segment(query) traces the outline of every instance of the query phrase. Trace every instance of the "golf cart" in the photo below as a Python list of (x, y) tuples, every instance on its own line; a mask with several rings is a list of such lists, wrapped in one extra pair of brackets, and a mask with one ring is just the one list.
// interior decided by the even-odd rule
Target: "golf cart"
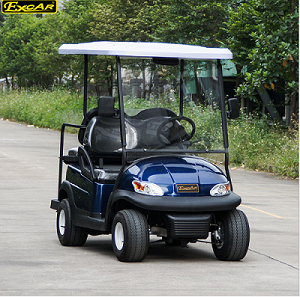
[[(59, 54), (83, 54), (85, 63), (83, 120), (81, 125), (63, 124), (61, 133), (58, 198), (51, 200), (51, 208), (57, 211), (57, 232), (60, 243), (65, 246), (83, 246), (90, 235), (112, 234), (112, 244), (115, 255), (122, 262), (142, 261), (146, 257), (151, 235), (157, 236), (167, 244), (183, 246), (205, 240), (210, 236), (214, 255), (221, 260), (242, 260), (248, 251), (250, 232), (247, 218), (241, 210), (236, 209), (241, 202), (241, 198), (233, 192), (228, 166), (228, 146), (227, 119), (237, 118), (239, 114), (238, 101), (233, 98), (225, 100), (221, 60), (232, 59), (232, 53), (226, 48), (208, 48), (190, 45), (134, 42), (100, 42), (73, 44), (63, 44), (59, 49)], [(88, 71), (89, 55), (116, 56), (117, 86), (114, 96), (100, 96), (97, 106), (88, 111)], [(67, 126), (78, 128), (78, 147), (72, 148), (64, 155), (64, 133)], [(221, 157), (223, 161), (224, 171), (214, 165)], [(66, 166), (66, 179), (62, 181), (64, 162)], [(198, 98), (194, 95), (198, 87)]]

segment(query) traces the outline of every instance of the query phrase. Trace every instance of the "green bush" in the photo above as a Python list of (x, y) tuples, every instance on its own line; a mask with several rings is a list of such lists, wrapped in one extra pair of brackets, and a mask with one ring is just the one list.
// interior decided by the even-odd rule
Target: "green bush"
[(267, 116), (260, 117), (253, 115), (249, 115), (241, 114), (240, 118), (235, 120), (230, 121), (228, 126), (229, 140), (230, 163), (238, 166), (242, 165), (250, 169), (262, 170), (268, 172), (274, 172), (281, 176), (285, 176), (293, 178), (297, 178), (299, 175), (299, 135), (298, 131), (289, 131), (279, 125), (274, 124), (270, 125)]

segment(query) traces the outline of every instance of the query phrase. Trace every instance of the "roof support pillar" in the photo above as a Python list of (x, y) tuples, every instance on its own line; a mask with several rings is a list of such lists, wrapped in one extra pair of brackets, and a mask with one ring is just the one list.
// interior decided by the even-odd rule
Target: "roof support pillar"
[(219, 87), (221, 116), (222, 116), (222, 126), (223, 138), (225, 151), (225, 169), (228, 181), (229, 181), (231, 188), (232, 191), (233, 189), (231, 179), (229, 171), (229, 156), (228, 151), (229, 143), (228, 139), (227, 120), (227, 116), (225, 104), (225, 98), (223, 80), (222, 65), (220, 60), (217, 60), (218, 77)]
[(122, 161), (124, 167), (126, 163), (126, 140), (125, 121), (125, 116), (124, 107), (123, 96), (122, 79), (121, 64), (120, 57), (118, 56), (116, 57), (117, 69), (117, 74), (118, 94), (119, 103), (120, 115), (120, 123), (121, 133), (122, 153)]
[(88, 80), (88, 56), (86, 53), (84, 56), (84, 101), (83, 110), (84, 118), (87, 112), (87, 96)]
[(180, 116), (183, 116), (183, 100), (184, 92), (183, 94), (184, 82), (184, 59), (181, 59), (180, 68)]

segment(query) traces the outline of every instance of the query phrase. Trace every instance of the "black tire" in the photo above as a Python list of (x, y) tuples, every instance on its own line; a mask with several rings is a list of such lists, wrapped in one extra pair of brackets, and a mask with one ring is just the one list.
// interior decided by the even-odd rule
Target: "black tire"
[(246, 256), (248, 249), (250, 238), (250, 230), (247, 218), (245, 214), (240, 210), (235, 209), (231, 211), (217, 215), (216, 218), (216, 223), (219, 225), (217, 233), (212, 232), (211, 237), (213, 244), (213, 250), (216, 257), (220, 260), (234, 261), (238, 261), (242, 259)]
[(135, 262), (142, 261), (146, 257), (148, 249), (149, 243), (149, 235), (148, 224), (146, 219), (144, 215), (140, 212), (136, 210), (131, 209), (127, 209), (118, 212), (115, 216), (113, 221), (112, 228), (112, 243), (114, 252), (118, 260), (125, 262)]
[(88, 234), (86, 229), (81, 227), (76, 226), (72, 223), (71, 214), (70, 204), (68, 199), (63, 199), (60, 203), (58, 207), (57, 214), (57, 221), (56, 223), (58, 239), (63, 246), (80, 246), (84, 245), (87, 239)]

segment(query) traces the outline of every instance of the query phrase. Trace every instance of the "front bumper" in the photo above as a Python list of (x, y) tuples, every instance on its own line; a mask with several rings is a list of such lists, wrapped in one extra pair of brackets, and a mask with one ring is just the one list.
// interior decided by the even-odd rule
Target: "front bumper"
[(220, 197), (206, 196), (199, 196), (195, 197), (187, 196), (178, 196), (174, 197), (170, 196), (149, 196), (133, 192), (126, 190), (116, 190), (112, 195), (112, 204), (120, 200), (124, 200), (140, 208), (147, 210), (156, 211), (179, 212), (206, 212), (225, 211), (229, 210), (234, 209), (241, 203), (241, 197), (236, 194), (232, 192), (225, 196)]

